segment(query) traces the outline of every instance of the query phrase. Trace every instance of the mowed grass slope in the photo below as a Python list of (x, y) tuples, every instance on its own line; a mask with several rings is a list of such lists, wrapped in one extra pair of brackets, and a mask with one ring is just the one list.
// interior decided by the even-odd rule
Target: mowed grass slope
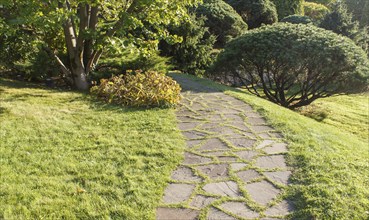
[(0, 79), (0, 219), (117, 219), (155, 219), (155, 207), (159, 203), (170, 173), (181, 159), (184, 143), (181, 135), (177, 129), (173, 109), (156, 109), (148, 110), (123, 108), (91, 101), (88, 95), (77, 93), (43, 89), (32, 86), (26, 86), (22, 83)]
[(369, 94), (347, 95), (337, 96), (318, 100), (315, 105), (320, 106), (318, 111), (326, 111), (326, 118), (322, 121), (318, 121), (272, 103), (268, 101), (249, 94), (246, 92), (219, 85), (207, 80), (187, 76), (206, 85), (219, 88), (228, 94), (246, 102), (251, 105), (259, 112), (278, 130), (282, 132), (289, 145), (288, 161), (294, 172), (291, 180), (292, 184), (289, 190), (289, 198), (295, 202), (296, 211), (292, 219), (369, 219), (369, 144), (368, 140), (369, 118)]

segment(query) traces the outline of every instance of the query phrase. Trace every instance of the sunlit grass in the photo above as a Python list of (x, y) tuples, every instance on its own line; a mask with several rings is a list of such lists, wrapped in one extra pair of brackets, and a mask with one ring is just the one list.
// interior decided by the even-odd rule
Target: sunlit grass
[(184, 142), (176, 126), (174, 111), (170, 109), (154, 109), (150, 110), (125, 108), (104, 104), (91, 100), (89, 96), (80, 93), (49, 90), (1, 79), (0, 80), (0, 208), (0, 219), (109, 219), (154, 219), (155, 209), (160, 200), (170, 173), (182, 158)]

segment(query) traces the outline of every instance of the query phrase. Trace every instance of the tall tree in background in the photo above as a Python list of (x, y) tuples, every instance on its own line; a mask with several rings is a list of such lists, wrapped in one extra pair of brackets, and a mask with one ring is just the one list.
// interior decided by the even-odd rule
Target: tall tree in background
[(352, 13), (354, 19), (358, 21), (359, 22), (361, 27), (368, 27), (369, 25), (369, 1), (367, 0), (345, 0), (344, 2), (346, 3), (349, 12)]
[[(157, 46), (159, 39), (165, 39), (175, 41), (175, 37), (170, 35), (166, 30), (166, 26), (170, 23), (178, 23), (182, 20), (188, 18), (187, 7), (195, 5), (198, 0), (111, 0), (107, 1), (102, 0), (3, 0), (1, 6), (3, 12), (14, 10), (15, 14), (10, 14), (7, 19), (1, 18), (0, 24), (10, 30), (14, 28), (27, 29), (37, 40), (50, 55), (54, 57), (64, 74), (72, 79), (76, 89), (85, 90), (89, 88), (88, 76), (98, 62), (105, 49), (110, 46), (119, 47), (125, 47), (129, 45), (134, 45), (142, 49), (152, 48)], [(68, 61), (63, 61), (59, 55), (67, 52)], [(65, 39), (62, 46), (58, 45), (61, 37)], [(8, 34), (2, 30), (1, 35)]]

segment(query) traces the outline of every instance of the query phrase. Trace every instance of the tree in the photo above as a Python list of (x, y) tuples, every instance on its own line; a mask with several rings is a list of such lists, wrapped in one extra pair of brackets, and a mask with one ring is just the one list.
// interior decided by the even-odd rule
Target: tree
[(179, 43), (171, 44), (163, 40), (159, 45), (161, 55), (172, 58), (172, 63), (180, 70), (184, 72), (197, 75), (201, 75), (212, 63), (214, 59), (212, 55), (213, 46), (216, 40), (215, 36), (210, 34), (207, 27), (204, 26), (206, 18), (204, 17), (197, 17), (194, 15), (190, 16), (192, 20), (178, 25), (169, 27), (170, 33), (174, 34), (183, 38), (183, 41)]
[(244, 21), (248, 24), (249, 28), (255, 28), (259, 27), (263, 24), (272, 24), (278, 21), (278, 17), (276, 8), (274, 4), (269, 0), (226, 0), (226, 2), (232, 6), (241, 16)]
[(369, 77), (369, 62), (364, 51), (348, 38), (336, 34), (312, 25), (280, 23), (275, 25), (265, 26), (251, 31), (227, 44), (224, 50), (220, 55), (209, 73), (213, 77), (224, 81), (232, 77), (238, 80), (252, 93), (258, 96), (264, 96), (271, 101), (292, 109), (306, 105), (319, 98), (326, 97), (341, 91), (348, 91), (353, 88), (363, 88), (368, 86), (367, 81)]
[(276, 6), (278, 14), (278, 17), (280, 20), (287, 16), (296, 14), (297, 15), (303, 15), (303, 0), (272, 0), (272, 1)]
[(352, 13), (354, 20), (358, 21), (359, 22), (361, 27), (368, 27), (369, 25), (369, 1), (365, 0), (344, 0), (344, 2), (347, 6), (349, 12)]
[(200, 5), (194, 10), (198, 17), (204, 16), (207, 18), (205, 22), (205, 26), (209, 28), (210, 33), (217, 36), (216, 47), (223, 47), (228, 41), (241, 35), (247, 31), (247, 25), (242, 19), (238, 13), (229, 5), (222, 0), (205, 0), (203, 4)]
[(361, 29), (358, 21), (353, 20), (352, 15), (348, 11), (346, 5), (342, 3), (338, 3), (333, 6), (331, 13), (327, 14), (321, 22), (320, 27), (334, 32), (350, 38), (358, 45), (362, 47), (363, 49), (367, 51), (369, 46), (368, 33), (368, 29), (369, 28), (365, 27)]
[[(7, 24), (15, 28), (20, 26), (32, 32), (32, 35), (37, 36), (37, 41), (42, 44), (42, 48), (50, 54), (56, 60), (64, 74), (71, 77), (76, 88), (81, 90), (85, 90), (89, 88), (88, 76), (97, 64), (105, 49), (112, 46), (117, 47), (125, 47), (129, 45), (135, 45), (143, 50), (156, 47), (159, 39), (175, 40), (175, 37), (169, 35), (165, 26), (172, 22), (177, 23), (188, 18), (187, 11), (187, 7), (196, 4), (197, 0), (175, 0), (171, 1), (161, 0), (112, 0), (108, 1), (102, 0), (77, 0), (71, 1), (67, 0), (51, 1), (21, 0), (5, 0), (2, 4), (4, 11), (11, 8), (15, 7), (19, 8), (18, 13), (15, 18), (7, 21)], [(64, 37), (64, 43), (62, 48), (55, 47), (56, 37), (60, 36)], [(58, 55), (64, 52), (68, 54), (68, 62), (63, 62)]]
[(304, 2), (304, 14), (312, 19), (316, 22), (320, 22), (324, 17), (324, 16), (330, 12), (330, 11), (325, 5), (317, 3), (311, 2)]

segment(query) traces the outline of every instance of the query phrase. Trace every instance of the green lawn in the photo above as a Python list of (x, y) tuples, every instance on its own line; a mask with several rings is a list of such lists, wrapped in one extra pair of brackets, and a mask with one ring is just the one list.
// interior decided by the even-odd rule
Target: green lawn
[(276, 128), (283, 133), (289, 145), (290, 152), (288, 156), (289, 163), (294, 169), (292, 180), (293, 185), (289, 188), (289, 198), (297, 203), (294, 219), (369, 219), (369, 130), (369, 94), (349, 95), (342, 95), (319, 100), (313, 104), (317, 106), (310, 112), (315, 115), (314, 110), (324, 112), (325, 117), (321, 122), (249, 94), (246, 92), (219, 85), (209, 81), (187, 76), (204, 84), (219, 88), (228, 94), (243, 100), (251, 105), (264, 116)]
[[(99, 103), (92, 100), (86, 95), (78, 93), (44, 89), (7, 80), (0, 80), (0, 215), (0, 219), (58, 219), (104, 218), (123, 219), (154, 219), (156, 206), (162, 197), (162, 193), (171, 171), (181, 159), (184, 143), (180, 134), (175, 127), (175, 118), (173, 110), (167, 109), (144, 110), (123, 108)], [(288, 193), (290, 199), (296, 201), (295, 219), (369, 219), (369, 151), (368, 140), (369, 98), (368, 94), (339, 96), (318, 100), (308, 112), (307, 117), (244, 92), (215, 84), (210, 81), (187, 76), (204, 84), (219, 88), (232, 95), (250, 104), (263, 115), (279, 130), (283, 133), (290, 149), (287, 161), (294, 169), (291, 186)], [(319, 121), (309, 118), (317, 115), (324, 115)]]
[(89, 96), (80, 93), (43, 89), (32, 85), (0, 79), (0, 207), (0, 219), (128, 219), (154, 219), (155, 209), (161, 198), (170, 173), (182, 158), (184, 142), (176, 126), (174, 111), (169, 109), (158, 109), (148, 110), (123, 108), (110, 105), (106, 105), (90, 100)]

